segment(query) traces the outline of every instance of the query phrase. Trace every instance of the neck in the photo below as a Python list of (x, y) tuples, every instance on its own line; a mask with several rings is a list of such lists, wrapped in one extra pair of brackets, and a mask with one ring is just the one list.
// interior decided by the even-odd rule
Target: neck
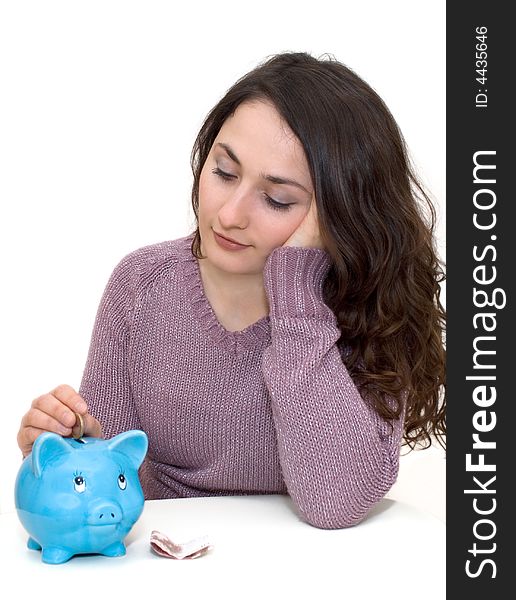
[(246, 274), (236, 273), (229, 273), (216, 268), (210, 263), (201, 258), (198, 262), (205, 293), (220, 320), (225, 319), (227, 324), (232, 321), (234, 325), (255, 321), (269, 313), (269, 306), (263, 282), (263, 272)]

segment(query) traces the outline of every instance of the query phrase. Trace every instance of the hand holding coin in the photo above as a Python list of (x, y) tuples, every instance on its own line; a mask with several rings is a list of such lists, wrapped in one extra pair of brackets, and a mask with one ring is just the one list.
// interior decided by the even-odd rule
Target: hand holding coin
[(32, 446), (35, 440), (41, 433), (48, 431), (56, 433), (64, 437), (72, 437), (78, 439), (84, 436), (95, 437), (102, 437), (102, 429), (99, 421), (89, 414), (87, 405), (83, 398), (69, 385), (60, 385), (52, 391), (37, 398), (33, 402), (28, 412), (23, 416), (17, 438), (18, 444), (25, 458), (32, 450)]

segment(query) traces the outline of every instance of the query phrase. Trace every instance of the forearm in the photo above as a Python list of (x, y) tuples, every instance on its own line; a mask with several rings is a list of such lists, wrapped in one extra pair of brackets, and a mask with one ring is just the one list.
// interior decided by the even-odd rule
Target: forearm
[(314, 525), (327, 528), (338, 528), (352, 525), (360, 521), (372, 506), (382, 498), (397, 477), (401, 420), (395, 424), (391, 434), (389, 427), (362, 397), (345, 367), (336, 343), (341, 335), (335, 317), (322, 301), (322, 281), (325, 271), (325, 257), (319, 252), (306, 249), (293, 249), (287, 252), (281, 251), (271, 260), (266, 273), (266, 285), (271, 307), (271, 344), (264, 354), (262, 366), (269, 392), (277, 433), (279, 454), (286, 485), (302, 517)]

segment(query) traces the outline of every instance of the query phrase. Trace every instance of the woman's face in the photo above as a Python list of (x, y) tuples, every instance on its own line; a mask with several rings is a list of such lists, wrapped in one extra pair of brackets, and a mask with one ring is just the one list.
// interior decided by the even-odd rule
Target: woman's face
[[(263, 272), (265, 261), (274, 248), (282, 246), (302, 222), (309, 209), (313, 193), (313, 187), (302, 145), (271, 104), (263, 101), (243, 102), (231, 117), (226, 120), (213, 144), (200, 175), (198, 220), (201, 239), (201, 251), (212, 266), (227, 272), (245, 274), (255, 274)], [(245, 245), (231, 249), (217, 234)]]

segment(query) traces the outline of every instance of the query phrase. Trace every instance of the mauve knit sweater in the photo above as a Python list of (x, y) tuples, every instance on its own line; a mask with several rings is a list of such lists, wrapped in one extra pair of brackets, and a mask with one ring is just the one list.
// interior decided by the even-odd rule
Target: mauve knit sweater
[(141, 429), (147, 433), (150, 447), (140, 473), (146, 499), (241, 494), (289, 493), (300, 517), (316, 527), (339, 528), (357, 524), (387, 492), (397, 478), (403, 416), (390, 427), (360, 395), (345, 366), (336, 343), (340, 335), (335, 316), (322, 299), (322, 285), (331, 263), (326, 251), (313, 248), (283, 247), (273, 250), (264, 267), (264, 281), (270, 314), (241, 331), (230, 332), (220, 324), (204, 292), (197, 259), (190, 252), (193, 235), (145, 247), (130, 253), (117, 265), (107, 285), (98, 310), (80, 392), (102, 425), (106, 439), (128, 429)]

